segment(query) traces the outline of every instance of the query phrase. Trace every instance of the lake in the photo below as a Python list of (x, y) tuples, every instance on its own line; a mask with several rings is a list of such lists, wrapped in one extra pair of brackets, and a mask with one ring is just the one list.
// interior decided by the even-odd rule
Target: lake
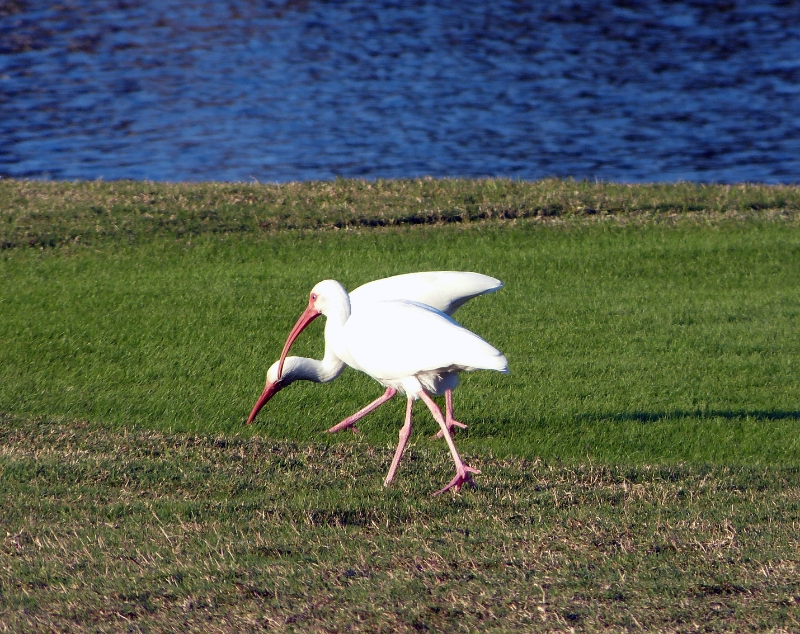
[(529, 180), (550, 176), (630, 182), (667, 181), (799, 183), (800, 179), (800, 2), (709, 1), (705, 2), (347, 2), (288, 2), (161, 0), (87, 1), (0, 0), (0, 176), (19, 178), (190, 181), (208, 180), (278, 182), (339, 178), (504, 177)]

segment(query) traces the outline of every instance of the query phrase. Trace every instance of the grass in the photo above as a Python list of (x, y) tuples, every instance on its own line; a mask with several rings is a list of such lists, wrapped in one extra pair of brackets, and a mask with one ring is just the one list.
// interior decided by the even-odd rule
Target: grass
[[(455, 410), (470, 426), (459, 446), (551, 459), (608, 461), (640, 464), (658, 461), (794, 463), (799, 455), (797, 390), (800, 233), (783, 222), (731, 222), (712, 228), (692, 223), (680, 227), (599, 225), (565, 229), (524, 226), (421, 227), (362, 232), (282, 233), (265, 236), (202, 236), (188, 243), (163, 237), (133, 245), (113, 242), (90, 248), (9, 250), (0, 259), (3, 363), (0, 369), (0, 409), (22, 415), (67, 416), (124, 425), (135, 423), (163, 430), (238, 433), (263, 385), (266, 368), (274, 361), (311, 288), (320, 278), (334, 277), (351, 288), (371, 279), (410, 270), (457, 269), (485, 271), (507, 282), (501, 293), (470, 302), (456, 316), (508, 355), (511, 377), (487, 373), (465, 374)], [(366, 376), (350, 371), (329, 386), (300, 383), (279, 394), (259, 416), (255, 431), (277, 439), (320, 440), (325, 429), (379, 395), (381, 387)], [(361, 426), (366, 442), (394, 443), (404, 404), (398, 399), (367, 418)], [(301, 338), (298, 354), (322, 357), (322, 322)], [(436, 427), (422, 407), (417, 418), (422, 437)]]
[[(0, 182), (0, 491), (4, 539), (0, 554), (0, 631), (134, 630), (255, 631), (562, 630), (791, 631), (798, 629), (800, 593), (797, 538), (800, 453), (797, 383), (800, 336), (798, 189), (789, 187), (635, 186), (548, 181), (423, 181), (277, 185)], [(331, 385), (296, 384), (280, 393), (248, 428), (243, 423), (313, 283), (329, 276), (352, 288), (373, 278), (425, 269), (479, 270), (505, 280), (506, 289), (462, 307), (456, 317), (506, 353), (513, 374), (469, 373), (456, 393), (456, 416), (471, 427), (455, 439), (467, 462), (483, 470), (474, 489), (433, 499), (429, 494), (451, 479), (452, 464), (428, 413), (417, 407), (411, 446), (391, 490), (382, 489), (404, 406), (398, 398), (362, 421), (360, 437), (323, 431), (382, 392), (377, 383), (350, 370)], [(322, 323), (315, 322), (296, 344), (297, 354), (321, 357)]]
[(535, 218), (566, 218), (609, 215), (623, 219), (663, 217), (673, 215), (746, 215), (770, 212), (796, 215), (800, 208), (800, 188), (795, 186), (667, 184), (629, 185), (552, 179), (535, 182), (489, 179), (484, 180), (432, 179), (362, 181), (358, 180), (270, 185), (234, 183), (176, 184), (129, 182), (49, 182), (0, 179), (0, 248), (94, 242), (111, 238), (134, 240), (152, 236), (193, 237), (203, 234), (259, 234), (276, 230), (392, 226)]
[(688, 631), (796, 631), (800, 625), (800, 480), (797, 468), (758, 468), (738, 466), (609, 466), (592, 463), (570, 465), (484, 455), (478, 489), (438, 499), (422, 494), (449, 477), (451, 467), (444, 453), (412, 447), (395, 488), (385, 491), (376, 485), (390, 462), (392, 449), (346, 444), (309, 444), (253, 438), (167, 433), (50, 419), (4, 417), (0, 422), (4, 536), (0, 548), (0, 627), (18, 631), (366, 631), (374, 632), (611, 630)]

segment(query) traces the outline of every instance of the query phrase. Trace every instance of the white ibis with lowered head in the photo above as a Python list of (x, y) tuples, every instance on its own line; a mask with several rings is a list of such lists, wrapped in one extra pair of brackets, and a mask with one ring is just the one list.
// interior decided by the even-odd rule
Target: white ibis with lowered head
[[(358, 313), (361, 308), (379, 301), (394, 300), (408, 300), (425, 304), (451, 315), (467, 301), (477, 296), (495, 292), (504, 286), (500, 280), (479, 273), (452, 271), (433, 271), (404, 274), (373, 281), (363, 285), (350, 292), (351, 313)], [(286, 357), (282, 374), (278, 376), (278, 360), (268, 369), (266, 387), (249, 416), (247, 424), (251, 424), (257, 413), (277, 392), (298, 380), (307, 380), (319, 383), (329, 382), (340, 375), (346, 364), (338, 358), (326, 341), (325, 353), (322, 360), (299, 357)], [(368, 405), (329, 429), (330, 434), (348, 428), (355, 430), (355, 422), (392, 398), (398, 390), (388, 386), (385, 393)], [(455, 420), (453, 412), (452, 390), (446, 389), (445, 394), (445, 418), (448, 429), (452, 432), (455, 427), (463, 428), (467, 426)], [(437, 437), (443, 437), (440, 430)]]
[(429, 394), (440, 394), (457, 386), (459, 372), (485, 369), (508, 373), (507, 361), (499, 351), (476, 335), (458, 324), (444, 313), (426, 304), (404, 300), (378, 301), (351, 313), (350, 298), (345, 289), (336, 281), (326, 280), (317, 284), (310, 293), (308, 306), (293, 328), (285, 344), (278, 367), (277, 378), (281, 378), (284, 361), (293, 342), (307, 325), (322, 314), (327, 318), (325, 333), (326, 343), (334, 354), (352, 368), (365, 372), (386, 387), (406, 394), (408, 398), (405, 422), (399, 433), (399, 443), (384, 483), (387, 487), (393, 479), (410, 435), (413, 403), (418, 397), (424, 401), (439, 424), (456, 467), (456, 475), (437, 495), (452, 488), (458, 490), (478, 471), (464, 464), (457, 451), (442, 413)]

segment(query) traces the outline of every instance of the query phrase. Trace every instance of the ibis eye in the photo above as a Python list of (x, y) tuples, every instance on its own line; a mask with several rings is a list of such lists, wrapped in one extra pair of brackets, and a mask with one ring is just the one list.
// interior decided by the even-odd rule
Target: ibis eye
[(312, 301), (316, 301), (317, 297), (318, 296), (314, 293), (311, 294), (311, 299)]

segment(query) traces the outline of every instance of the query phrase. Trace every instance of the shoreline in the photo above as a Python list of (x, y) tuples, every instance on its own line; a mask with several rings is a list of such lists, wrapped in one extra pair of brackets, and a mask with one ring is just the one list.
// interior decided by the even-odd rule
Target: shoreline
[(795, 222), (800, 216), (800, 186), (743, 184), (737, 185), (706, 185), (691, 183), (633, 185), (552, 179), (530, 182), (505, 179), (422, 179), (406, 180), (346, 180), (268, 185), (245, 183), (162, 183), (142, 181), (44, 181), (0, 179), (0, 250), (30, 247), (48, 247), (121, 238), (131, 241), (157, 236), (188, 238), (209, 234), (268, 234), (289, 230), (372, 230), (380, 228), (461, 224), (532, 222), (550, 225), (595, 223), (674, 222), (687, 219), (700, 221), (755, 218)]

